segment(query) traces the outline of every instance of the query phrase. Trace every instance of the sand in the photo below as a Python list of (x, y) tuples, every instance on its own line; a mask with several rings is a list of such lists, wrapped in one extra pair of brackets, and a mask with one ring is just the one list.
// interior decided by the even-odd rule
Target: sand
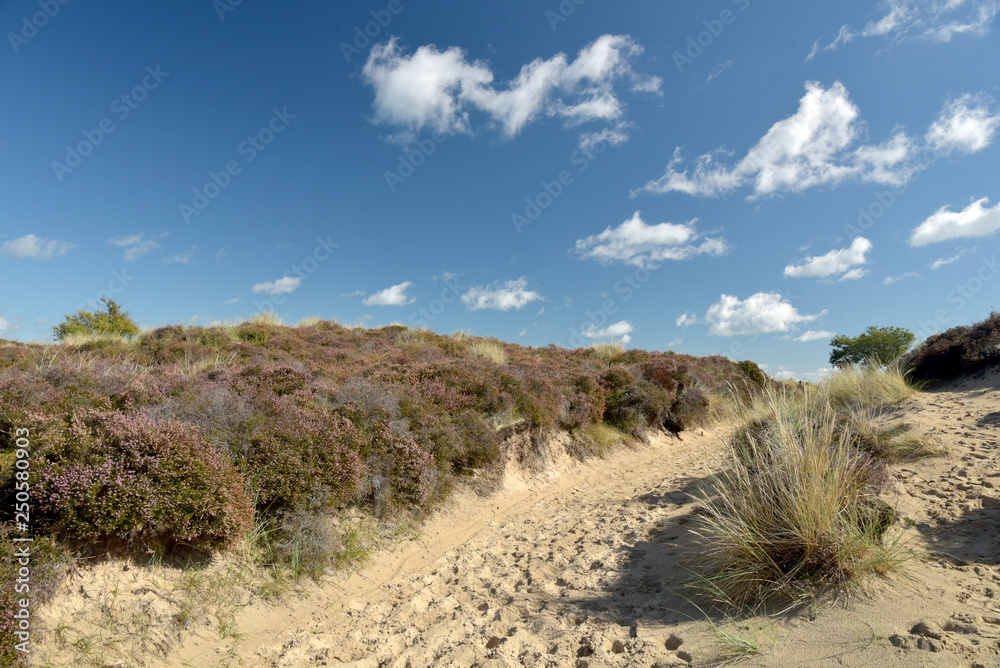
[[(543, 472), (526, 473), (510, 465), (504, 489), (489, 499), (462, 493), (424, 525), (419, 536), (377, 555), (362, 571), (305, 587), (302, 595), (266, 602), (244, 592), (231, 626), (236, 635), (220, 634), (218, 620), (194, 624), (182, 635), (156, 630), (178, 611), (170, 602), (170, 575), (111, 562), (77, 570), (47, 614), (50, 628), (69, 623), (83, 626), (108, 601), (107, 588), (130, 592), (112, 602), (114, 616), (151, 620), (144, 666), (336, 666), (417, 668), (424, 666), (714, 666), (734, 657), (721, 639), (729, 636), (759, 650), (743, 666), (931, 666), (1000, 668), (1000, 374), (994, 373), (913, 397), (898, 412), (919, 431), (937, 434), (948, 455), (894, 466), (893, 490), (885, 498), (915, 524), (905, 534), (928, 554), (914, 563), (910, 580), (895, 579), (853, 596), (826, 600), (793, 612), (737, 620), (704, 613), (683, 597), (684, 561), (693, 502), (689, 494), (713, 469), (726, 427), (654, 437), (650, 444), (582, 464), (570, 459), (557, 442), (550, 443)], [(70, 656), (48, 648), (52, 659)]]

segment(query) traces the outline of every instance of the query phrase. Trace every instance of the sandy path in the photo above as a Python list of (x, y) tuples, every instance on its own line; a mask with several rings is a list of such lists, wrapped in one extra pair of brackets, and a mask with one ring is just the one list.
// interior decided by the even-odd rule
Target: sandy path
[[(425, 526), (420, 538), (376, 559), (364, 572), (313, 593), (306, 606), (296, 605), (294, 610), (255, 610), (238, 621), (245, 634), (238, 652), (256, 665), (473, 666), (653, 665), (658, 658), (668, 664), (682, 660), (686, 646), (667, 650), (668, 627), (680, 619), (673, 611), (684, 604), (664, 592), (676, 575), (676, 552), (671, 543), (681, 535), (676, 521), (690, 500), (683, 491), (708, 470), (706, 453), (719, 439), (709, 430), (702, 435), (658, 436), (650, 445), (584, 464), (561, 463), (549, 476), (517, 484), (490, 500), (464, 495)], [(218, 638), (206, 637), (204, 645), (189, 641), (171, 660), (195, 666), (214, 665), (225, 649), (218, 647)], [(640, 664), (630, 663), (637, 655), (645, 657)]]

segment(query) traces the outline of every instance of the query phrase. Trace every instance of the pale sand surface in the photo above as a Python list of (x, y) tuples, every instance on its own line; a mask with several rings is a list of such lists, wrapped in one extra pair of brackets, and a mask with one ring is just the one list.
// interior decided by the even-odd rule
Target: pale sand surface
[[(378, 555), (361, 572), (305, 587), (307, 597), (265, 602), (247, 595), (232, 627), (241, 635), (220, 640), (218, 619), (196, 623), (181, 637), (157, 630), (157, 622), (178, 613), (170, 599), (171, 575), (109, 562), (74, 574), (48, 613), (50, 629), (62, 623), (84, 624), (95, 608), (111, 605), (116, 618), (148, 619), (146, 665), (159, 666), (458, 666), (719, 666), (727, 656), (710, 629), (710, 619), (721, 628), (754, 637), (763, 651), (742, 665), (779, 666), (895, 666), (1000, 667), (1000, 374), (995, 373), (913, 397), (899, 413), (918, 430), (938, 435), (949, 455), (893, 466), (896, 480), (887, 500), (916, 523), (907, 534), (932, 554), (914, 564), (912, 581), (891, 581), (864, 595), (821, 603), (795, 613), (736, 621), (705, 615), (684, 599), (681, 587), (687, 519), (694, 505), (688, 494), (711, 472), (726, 428), (685, 433), (683, 442), (669, 435), (655, 437), (650, 445), (579, 465), (553, 444), (543, 473), (526, 475), (511, 467), (505, 489), (490, 499), (462, 493), (424, 526), (419, 536)], [(65, 651), (49, 655), (67, 661)]]

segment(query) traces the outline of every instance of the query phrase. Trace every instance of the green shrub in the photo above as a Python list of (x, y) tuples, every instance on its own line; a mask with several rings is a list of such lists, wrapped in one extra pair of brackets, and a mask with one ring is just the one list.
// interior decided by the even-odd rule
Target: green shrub
[(764, 387), (767, 383), (768, 379), (757, 363), (749, 360), (745, 360), (736, 363), (737, 368), (748, 378), (760, 387)]
[(1000, 313), (992, 312), (988, 318), (971, 326), (959, 326), (929, 337), (916, 349), (905, 356), (901, 365), (907, 370), (914, 381), (935, 382), (951, 380), (990, 367), (1000, 365)]
[(75, 314), (67, 317), (63, 323), (53, 328), (55, 338), (60, 341), (71, 335), (104, 335), (129, 336), (138, 334), (140, 330), (129, 316), (128, 312), (122, 311), (119, 305), (113, 300), (101, 298), (107, 309), (103, 312), (99, 311), (88, 312), (81, 310)]

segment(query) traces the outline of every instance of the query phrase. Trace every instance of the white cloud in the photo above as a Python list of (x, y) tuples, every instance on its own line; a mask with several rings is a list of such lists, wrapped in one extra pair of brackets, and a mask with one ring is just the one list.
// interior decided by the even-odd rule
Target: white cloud
[(994, 0), (883, 0), (882, 5), (886, 14), (879, 19), (868, 21), (862, 30), (854, 30), (848, 25), (842, 26), (834, 39), (821, 47), (821, 40), (817, 40), (806, 60), (811, 61), (818, 53), (833, 50), (858, 38), (869, 38), (882, 37), (894, 45), (906, 39), (920, 39), (937, 42), (949, 42), (956, 35), (982, 36), (988, 33), (992, 22), (1000, 10), (1000, 2)]
[(642, 220), (640, 212), (636, 211), (632, 218), (615, 228), (608, 227), (604, 232), (576, 241), (575, 250), (582, 258), (593, 258), (604, 264), (617, 261), (640, 267), (652, 269), (657, 267), (665, 260), (685, 260), (700, 254), (723, 255), (729, 250), (724, 239), (713, 238), (705, 239), (699, 244), (692, 243), (699, 240), (700, 236), (695, 229), (696, 219), (684, 224), (664, 223), (649, 225)]
[(990, 144), (1000, 121), (1000, 115), (991, 114), (988, 97), (967, 95), (948, 103), (924, 136), (924, 145), (897, 127), (890, 138), (882, 143), (858, 144), (866, 132), (858, 109), (849, 98), (846, 88), (838, 81), (825, 90), (818, 82), (806, 82), (806, 95), (800, 99), (798, 110), (791, 116), (779, 121), (736, 164), (728, 165), (722, 159), (732, 156), (732, 152), (721, 149), (698, 156), (691, 167), (685, 166), (680, 147), (675, 149), (663, 175), (631, 193), (634, 197), (639, 192), (655, 193), (682, 192), (693, 196), (716, 197), (744, 186), (753, 186), (749, 199), (789, 192), (801, 192), (814, 187), (836, 185), (847, 180), (898, 186), (904, 185), (929, 164), (916, 159), (922, 148), (971, 153), (981, 150)]
[(630, 80), (633, 91), (661, 92), (661, 80), (641, 75), (632, 70), (631, 62), (643, 49), (627, 35), (604, 35), (582, 49), (571, 63), (562, 52), (546, 60), (538, 58), (522, 67), (516, 78), (502, 85), (494, 85), (494, 74), (485, 61), (469, 62), (463, 49), (452, 47), (439, 51), (435, 45), (420, 46), (412, 55), (404, 55), (395, 37), (372, 48), (362, 72), (365, 82), (374, 89), (374, 122), (402, 127), (406, 135), (429, 129), (446, 134), (473, 132), (471, 112), (480, 111), (508, 137), (513, 137), (541, 115), (559, 117), (568, 125), (597, 120), (620, 122), (624, 113), (624, 106), (613, 90), (618, 80)]
[(145, 239), (145, 233), (134, 234), (114, 237), (107, 241), (111, 245), (125, 248), (124, 257), (126, 261), (133, 261), (160, 248), (159, 244), (155, 240), (149, 239)]
[(252, 289), (252, 293), (266, 293), (272, 295), (291, 293), (300, 286), (302, 279), (298, 277), (284, 277), (275, 281), (266, 282), (255, 284)]
[(883, 281), (883, 285), (890, 285), (901, 280), (906, 279), (916, 279), (922, 276), (917, 272), (908, 272), (896, 277), (886, 277)]
[(339, 296), (346, 298), (352, 298), (366, 295), (368, 292), (361, 290), (356, 290), (349, 293), (344, 293)]
[(798, 324), (813, 321), (824, 315), (826, 311), (812, 315), (801, 315), (795, 307), (776, 292), (759, 292), (742, 301), (738, 297), (722, 294), (719, 302), (709, 307), (704, 320), (710, 325), (709, 334), (719, 336), (749, 335), (788, 331), (795, 328)]
[(821, 256), (814, 256), (808, 257), (800, 263), (788, 265), (784, 269), (784, 276), (796, 278), (825, 278), (839, 274), (843, 274), (839, 280), (850, 280), (859, 278), (864, 275), (864, 271), (860, 269), (850, 269), (856, 265), (862, 265), (867, 263), (866, 255), (872, 248), (871, 242), (863, 237), (857, 237), (848, 248), (833, 250)]
[(860, 268), (856, 268), (845, 273), (837, 279), (839, 283), (840, 282), (851, 280), (857, 280), (863, 277), (869, 273), (868, 270)]
[(990, 99), (983, 95), (974, 96), (967, 94), (956, 99), (946, 102), (938, 118), (930, 127), (925, 135), (925, 140), (930, 148), (945, 152), (958, 151), (962, 153), (973, 153), (983, 150), (991, 144), (1000, 122), (1000, 115), (992, 112)]
[(812, 330), (808, 330), (799, 336), (794, 338), (793, 340), (799, 342), (808, 342), (832, 338), (836, 334), (833, 332), (822, 330), (818, 331)]
[(914, 247), (959, 238), (975, 238), (987, 236), (1000, 231), (1000, 204), (992, 207), (985, 207), (989, 200), (985, 197), (972, 203), (960, 212), (953, 212), (947, 207), (943, 207), (918, 225), (911, 234), (909, 244)]
[(412, 282), (407, 281), (390, 287), (374, 293), (361, 302), (365, 305), (392, 306), (399, 306), (413, 303), (416, 299), (407, 297), (406, 290), (412, 286)]
[(47, 260), (64, 254), (76, 246), (72, 243), (63, 241), (43, 239), (33, 234), (28, 234), (22, 237), (4, 242), (0, 247), (0, 254), (15, 259)]
[(975, 252), (977, 248), (973, 247), (974, 248), (963, 248), (956, 254), (948, 258), (940, 258), (936, 260), (930, 265), (929, 264), (930, 269), (935, 270), (953, 263), (965, 256)]
[(242, 301), (240, 297), (236, 297), (234, 298), (221, 303), (221, 305), (229, 305), (239, 303)]
[(197, 246), (194, 246), (186, 251), (164, 258), (162, 262), (175, 263), (184, 263), (182, 264), (190, 263), (198, 252)]
[(9, 329), (10, 325), (9, 321), (1, 316), (0, 319), (0, 334), (5, 333)]
[(530, 302), (542, 299), (541, 295), (536, 292), (527, 289), (527, 280), (525, 276), (521, 278), (503, 283), (497, 282), (487, 287), (472, 286), (461, 298), (469, 310), (477, 310), (488, 309), (504, 311), (521, 308)]
[(683, 327), (690, 326), (698, 323), (697, 314), (689, 310), (676, 319), (676, 326)]
[(916, 168), (910, 162), (914, 152), (913, 142), (899, 129), (891, 139), (880, 145), (852, 147), (862, 132), (858, 109), (849, 98), (846, 88), (838, 81), (826, 90), (818, 82), (806, 82), (806, 95), (800, 99), (798, 110), (791, 116), (775, 123), (738, 163), (731, 168), (720, 163), (715, 156), (730, 154), (722, 149), (699, 156), (692, 171), (680, 169), (682, 158), (677, 148), (662, 178), (647, 183), (640, 191), (659, 193), (676, 191), (698, 196), (717, 196), (751, 183), (756, 197), (785, 191), (800, 192), (816, 186), (835, 184), (854, 177), (866, 182), (899, 184), (906, 181)]
[(612, 146), (618, 146), (628, 141), (628, 135), (618, 130), (614, 130), (609, 127), (599, 132), (587, 132), (582, 135), (579, 142), (579, 148), (585, 155), (589, 156), (593, 154), (596, 146), (603, 143)]
[(593, 323), (589, 325), (580, 333), (585, 337), (594, 339), (609, 338), (616, 338), (620, 337), (623, 343), (629, 343), (631, 339), (630, 335), (634, 329), (632, 324), (627, 321), (620, 321), (602, 329), (597, 328)]

